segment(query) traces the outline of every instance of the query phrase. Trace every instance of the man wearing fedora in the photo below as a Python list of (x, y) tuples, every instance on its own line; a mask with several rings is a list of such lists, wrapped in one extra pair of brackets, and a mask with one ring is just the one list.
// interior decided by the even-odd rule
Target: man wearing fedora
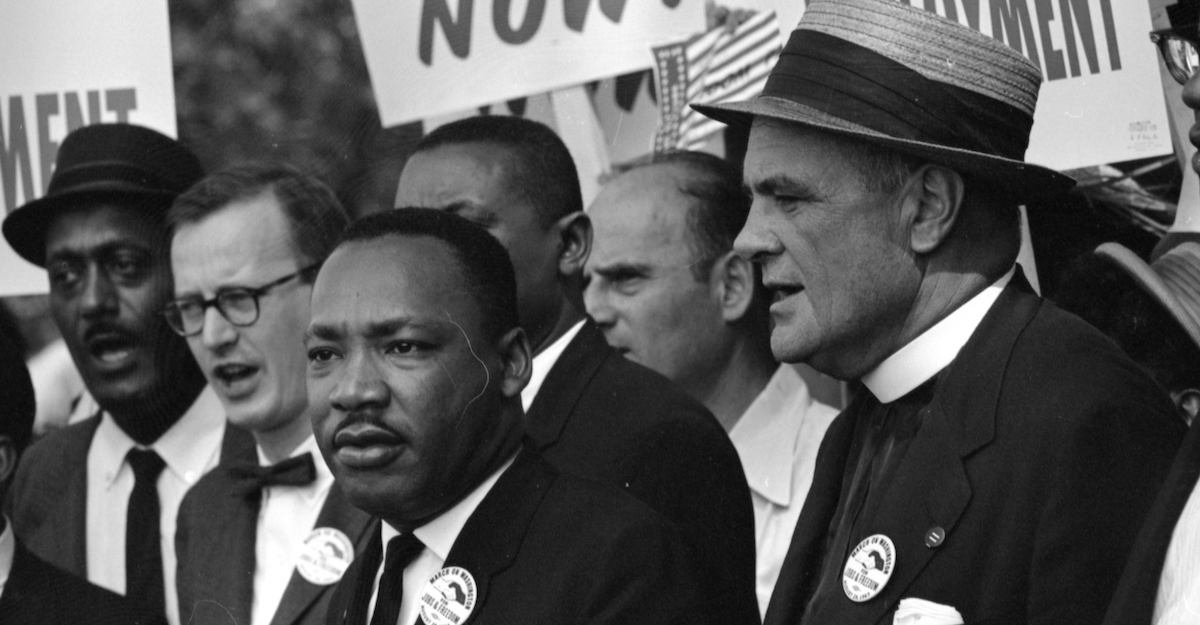
[[(1200, 620), (1200, 468), (1200, 426), (1195, 416), (1200, 410), (1200, 379), (1196, 355), (1200, 347), (1200, 233), (1186, 231), (1196, 220), (1181, 207), (1174, 226), (1152, 252), (1149, 265), (1119, 244), (1107, 243), (1096, 249), (1096, 256), (1107, 260), (1135, 282), (1141, 300), (1148, 303), (1147, 315), (1158, 315), (1166, 329), (1158, 339), (1161, 350), (1145, 354), (1145, 360), (1162, 379), (1183, 418), (1191, 420), (1189, 430), (1140, 531), (1105, 618), (1104, 625), (1183, 625)], [(1200, 112), (1200, 74), (1194, 61), (1200, 48), (1200, 3), (1186, 0), (1166, 9), (1174, 28), (1152, 33), (1172, 78), (1184, 85), (1182, 103)], [(1188, 136), (1200, 148), (1200, 126), (1193, 125)], [(1195, 159), (1191, 167), (1200, 173)]]
[[(173, 199), (204, 174), (198, 159), (180, 143), (147, 128), (124, 124), (103, 124), (79, 128), (63, 139), (46, 195), (15, 209), (3, 222), (3, 234), (16, 253), (48, 270), (50, 311), (91, 394), (103, 409), (95, 417), (52, 433), (30, 447), (16, 477), (11, 495), (12, 520), (18, 538), (36, 555), (58, 567), (130, 598), (140, 611), (178, 621), (173, 589), (175, 568), (173, 538), (177, 508), (186, 490), (218, 462), (226, 425), (219, 402), (207, 388), (184, 340), (170, 330), (161, 312), (173, 292), (163, 215)], [(252, 455), (252, 443), (244, 433), (228, 438), (231, 448), (237, 443)]]
[(1098, 331), (1035, 296), (1015, 262), (1020, 240), (1018, 203), (1069, 190), (1070, 179), (1023, 161), (1040, 79), (1037, 68), (1011, 49), (975, 31), (906, 4), (880, 0), (812, 0), (757, 99), (696, 108), (715, 119), (751, 128), (743, 175), (753, 195), (751, 212), (734, 248), (761, 264), (764, 285), (774, 293), (772, 350), (782, 361), (803, 361), (837, 378), (863, 382), (853, 402), (831, 425), (819, 451), (813, 482), (765, 617), (766, 625), (859, 623), (1094, 623), (1099, 621), (1182, 428), (1158, 386)]

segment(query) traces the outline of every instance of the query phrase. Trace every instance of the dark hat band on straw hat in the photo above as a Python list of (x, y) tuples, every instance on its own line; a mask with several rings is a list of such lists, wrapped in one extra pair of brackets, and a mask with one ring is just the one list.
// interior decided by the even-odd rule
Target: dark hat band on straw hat
[(854, 120), (856, 124), (896, 138), (937, 143), (946, 146), (1021, 160), (1028, 145), (1032, 117), (1017, 108), (982, 94), (931, 80), (911, 68), (860, 45), (814, 30), (795, 30), (790, 37), (763, 89), (762, 96), (786, 98), (792, 102), (832, 115)]

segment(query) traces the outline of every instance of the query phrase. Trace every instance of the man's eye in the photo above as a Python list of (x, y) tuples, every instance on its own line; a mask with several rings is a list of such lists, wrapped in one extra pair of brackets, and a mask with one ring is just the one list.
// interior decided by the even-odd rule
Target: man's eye
[(384, 352), (389, 355), (410, 355), (423, 350), (425, 346), (421, 344), (411, 341), (396, 341), (387, 345)]
[(310, 362), (315, 364), (324, 363), (334, 360), (337, 356), (335, 351), (326, 347), (316, 347), (308, 350), (307, 355)]
[(114, 276), (125, 279), (137, 279), (144, 275), (148, 266), (148, 262), (139, 255), (131, 253), (117, 253), (112, 256), (106, 264), (107, 270)]
[(73, 264), (64, 262), (56, 262), (49, 265), (47, 269), (51, 288), (58, 289), (66, 288), (78, 282), (81, 274), (80, 269)]

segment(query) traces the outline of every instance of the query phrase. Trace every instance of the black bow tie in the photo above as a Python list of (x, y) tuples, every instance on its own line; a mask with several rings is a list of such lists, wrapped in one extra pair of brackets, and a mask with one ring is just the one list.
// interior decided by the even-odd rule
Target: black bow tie
[(311, 453), (306, 453), (269, 466), (245, 464), (227, 467), (228, 476), (235, 482), (231, 490), (242, 497), (260, 493), (264, 487), (281, 485), (288, 486), (304, 486), (312, 483), (317, 476)]

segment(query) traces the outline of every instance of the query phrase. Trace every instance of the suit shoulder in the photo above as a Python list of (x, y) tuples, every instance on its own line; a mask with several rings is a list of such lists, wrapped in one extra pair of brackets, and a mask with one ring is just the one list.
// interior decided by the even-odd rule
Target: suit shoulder
[(593, 401), (602, 400), (607, 408), (612, 408), (612, 412), (627, 419), (633, 425), (651, 426), (669, 423), (702, 424), (703, 428), (720, 427), (710, 412), (698, 401), (689, 396), (664, 376), (643, 366), (628, 360), (614, 352), (606, 359), (589, 386), (587, 394)]
[(34, 608), (26, 602), (51, 603), (60, 607), (66, 622), (93, 623), (97, 625), (146, 625), (161, 622), (150, 617), (136, 618), (133, 609), (124, 597), (61, 570), (19, 547), (18, 557), (7, 588), (21, 594), (17, 599), (29, 607), (15, 607), (14, 612)]

